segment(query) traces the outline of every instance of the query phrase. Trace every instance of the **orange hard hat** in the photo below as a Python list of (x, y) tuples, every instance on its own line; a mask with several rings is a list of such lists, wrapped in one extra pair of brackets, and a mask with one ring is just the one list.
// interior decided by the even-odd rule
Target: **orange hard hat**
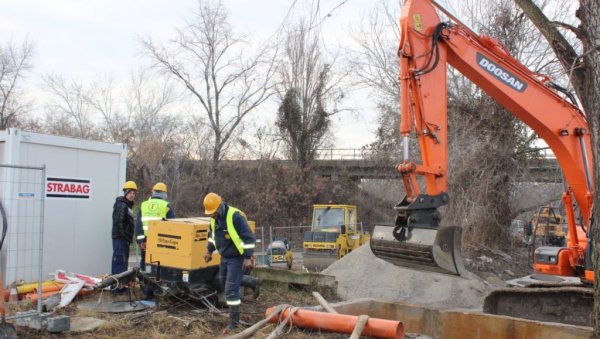
[(215, 193), (210, 192), (206, 195), (203, 202), (205, 210), (205, 214), (210, 215), (215, 213), (219, 207), (222, 201), (221, 197)]
[(162, 183), (163, 182), (159, 182), (154, 185), (152, 190), (155, 191), (167, 192), (167, 188), (166, 184)]

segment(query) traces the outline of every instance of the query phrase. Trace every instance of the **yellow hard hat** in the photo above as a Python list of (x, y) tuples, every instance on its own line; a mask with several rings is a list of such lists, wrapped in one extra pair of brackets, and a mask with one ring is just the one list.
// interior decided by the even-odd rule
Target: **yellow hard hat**
[(210, 215), (216, 212), (222, 201), (221, 197), (215, 193), (211, 192), (205, 196), (204, 201), (205, 214)]
[(138, 188), (137, 187), (136, 183), (133, 181), (129, 181), (125, 182), (122, 188), (124, 190), (133, 190), (137, 191)]
[(159, 182), (154, 185), (152, 190), (155, 191), (167, 192), (167, 188), (166, 184), (162, 183), (163, 182)]

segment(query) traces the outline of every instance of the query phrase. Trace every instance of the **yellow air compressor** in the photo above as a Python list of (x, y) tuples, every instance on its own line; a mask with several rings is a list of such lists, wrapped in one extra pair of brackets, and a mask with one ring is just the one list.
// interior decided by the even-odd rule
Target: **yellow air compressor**
[[(218, 272), (221, 256), (217, 253), (213, 253), (211, 262), (205, 263), (204, 256), (207, 250), (208, 237), (210, 228), (210, 217), (196, 217), (194, 218), (182, 218), (166, 220), (156, 220), (150, 221), (146, 245), (146, 272), (163, 290), (169, 289), (171, 293), (183, 294), (195, 298), (207, 297), (206, 293), (214, 290), (213, 283)], [(252, 221), (247, 221), (253, 232), (256, 224)]]

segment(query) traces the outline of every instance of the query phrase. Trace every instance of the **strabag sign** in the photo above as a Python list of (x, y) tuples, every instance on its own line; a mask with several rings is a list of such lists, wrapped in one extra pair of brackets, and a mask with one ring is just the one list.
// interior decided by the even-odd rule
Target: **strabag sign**
[(90, 199), (92, 192), (90, 179), (49, 176), (46, 179), (46, 198), (78, 199), (82, 200)]

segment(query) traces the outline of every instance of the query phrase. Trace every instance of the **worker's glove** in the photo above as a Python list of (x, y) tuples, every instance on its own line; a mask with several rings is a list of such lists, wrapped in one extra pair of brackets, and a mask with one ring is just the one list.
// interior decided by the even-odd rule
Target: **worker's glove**
[(244, 259), (243, 264), (243, 269), (245, 270), (253, 268), (252, 260), (250, 259)]
[(204, 259), (206, 263), (210, 262), (212, 259), (212, 254), (211, 252), (207, 252), (204, 256)]

